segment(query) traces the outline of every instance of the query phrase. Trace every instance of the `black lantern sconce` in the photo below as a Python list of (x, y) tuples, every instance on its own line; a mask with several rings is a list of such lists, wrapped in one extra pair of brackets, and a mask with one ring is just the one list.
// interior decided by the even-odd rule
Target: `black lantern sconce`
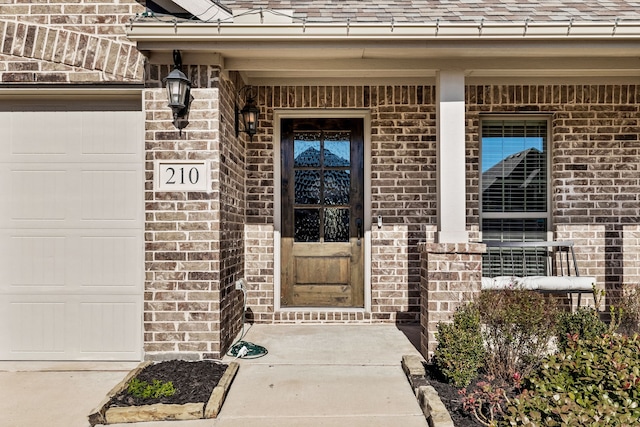
[[(251, 140), (253, 136), (257, 133), (257, 127), (259, 116), (259, 109), (254, 102), (257, 95), (255, 92), (255, 88), (251, 86), (245, 86), (237, 92), (241, 99), (244, 98), (245, 104), (241, 111), (236, 104), (235, 110), (235, 125), (236, 137), (238, 137), (240, 132), (244, 132), (248, 134)], [(240, 123), (240, 122), (242, 122), (242, 127)]]
[(180, 130), (180, 135), (183, 129), (189, 124), (188, 119), (190, 104), (193, 99), (190, 93), (191, 87), (191, 82), (181, 70), (182, 66), (181, 53), (177, 50), (173, 51), (174, 68), (164, 80), (167, 90), (169, 106), (172, 110), (173, 114), (173, 123), (176, 128)]

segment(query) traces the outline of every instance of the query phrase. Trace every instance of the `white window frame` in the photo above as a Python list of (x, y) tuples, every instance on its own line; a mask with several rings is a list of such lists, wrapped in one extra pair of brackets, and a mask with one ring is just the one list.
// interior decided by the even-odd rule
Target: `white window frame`
[[(547, 226), (546, 235), (546, 240), (553, 240), (552, 207), (551, 205), (552, 199), (551, 153), (552, 149), (552, 117), (548, 114), (488, 114), (480, 116), (478, 131), (479, 145), (479, 161), (478, 165), (479, 181), (478, 204), (479, 202), (479, 229), (481, 241), (483, 238), (483, 219), (529, 219), (542, 218), (546, 219)], [(511, 121), (545, 120), (547, 124), (546, 141), (546, 166), (547, 170), (546, 179), (547, 180), (546, 187), (546, 215), (541, 212), (483, 212), (482, 178), (483, 135), (482, 133), (484, 121)]]

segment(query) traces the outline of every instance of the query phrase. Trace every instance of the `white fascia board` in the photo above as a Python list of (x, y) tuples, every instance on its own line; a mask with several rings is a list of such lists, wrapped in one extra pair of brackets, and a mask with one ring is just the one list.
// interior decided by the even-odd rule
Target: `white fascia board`
[(175, 20), (170, 22), (160, 22), (134, 21), (127, 28), (127, 36), (134, 41), (162, 41), (261, 40), (278, 40), (295, 38), (297, 40), (478, 40), (486, 39), (501, 40), (562, 39), (609, 39), (640, 38), (640, 21), (601, 23), (587, 22), (573, 23), (569, 22), (563, 23), (485, 23), (481, 24), (465, 23), (421, 23), (383, 24), (357, 23), (257, 24), (249, 25), (240, 23), (184, 22)]

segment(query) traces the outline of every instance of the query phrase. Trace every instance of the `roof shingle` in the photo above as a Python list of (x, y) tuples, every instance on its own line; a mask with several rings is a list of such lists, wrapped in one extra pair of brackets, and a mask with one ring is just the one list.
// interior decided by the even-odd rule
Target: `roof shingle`
[(307, 22), (344, 22), (348, 20), (353, 23), (390, 22), (433, 22), (438, 20), (442, 22), (476, 22), (483, 20), (490, 22), (522, 22), (527, 20), (531, 22), (564, 22), (572, 20), (576, 22), (610, 22), (618, 19), (622, 21), (640, 21), (640, 0), (391, 0), (381, 1), (347, 0), (222, 0), (218, 2), (232, 10), (249, 9), (293, 10), (293, 16), (296, 21), (303, 20)]

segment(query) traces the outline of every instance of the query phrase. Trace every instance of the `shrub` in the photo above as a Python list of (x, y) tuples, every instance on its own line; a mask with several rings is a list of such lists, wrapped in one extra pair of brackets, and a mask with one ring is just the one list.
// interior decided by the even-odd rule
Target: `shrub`
[(487, 355), (485, 365), (488, 374), (504, 382), (509, 382), (515, 375), (526, 376), (534, 369), (548, 352), (548, 344), (555, 331), (556, 305), (555, 301), (537, 292), (519, 289), (509, 289), (496, 291), (482, 291), (477, 302), (483, 327), (483, 334), (486, 344)]
[(573, 312), (563, 312), (559, 314), (556, 328), (558, 344), (558, 349), (563, 349), (567, 346), (568, 340), (568, 336), (573, 336), (577, 335), (578, 338), (586, 340), (596, 338), (607, 332), (607, 325), (601, 320), (597, 311), (591, 308), (580, 308)]
[(150, 384), (147, 382), (135, 378), (130, 381), (127, 389), (127, 393), (138, 398), (158, 398), (172, 396), (176, 393), (176, 391), (171, 381), (165, 382), (156, 379)]
[(434, 364), (446, 380), (458, 387), (465, 387), (476, 376), (479, 368), (482, 364), (485, 354), (482, 335), (480, 328), (480, 316), (476, 306), (470, 303), (458, 308), (454, 314), (453, 323), (439, 323), (437, 329), (438, 345), (434, 353)]
[(636, 284), (632, 285), (623, 285), (622, 294), (618, 311), (620, 324), (618, 330), (621, 333), (629, 335), (640, 333), (640, 285)]
[(565, 349), (545, 359), (538, 370), (524, 382), (525, 391), (507, 406), (505, 418), (509, 425), (544, 426), (624, 426), (638, 425), (640, 421), (640, 342), (637, 336), (631, 337), (607, 334), (588, 340), (581, 340), (571, 337)]

